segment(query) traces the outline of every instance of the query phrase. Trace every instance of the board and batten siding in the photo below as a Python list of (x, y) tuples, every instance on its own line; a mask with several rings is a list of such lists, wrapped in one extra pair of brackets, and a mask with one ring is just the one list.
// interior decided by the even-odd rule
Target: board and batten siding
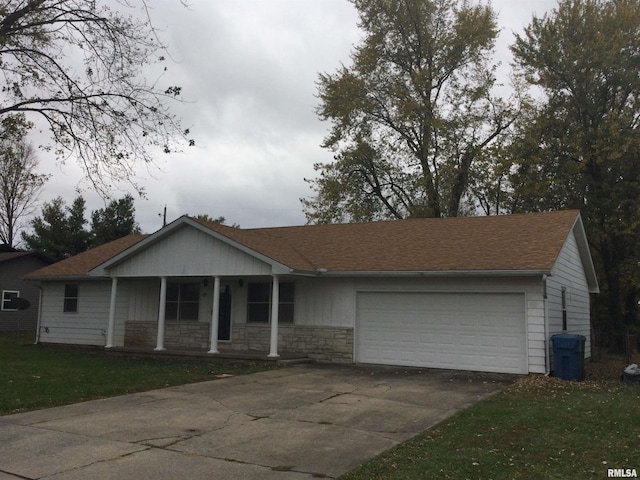
[[(129, 298), (128, 307), (127, 320), (158, 322), (160, 290), (160, 279), (126, 279), (118, 283), (118, 296), (121, 291), (126, 290)], [(121, 319), (117, 317), (117, 322)]]
[(536, 279), (538, 288), (529, 290), (526, 296), (527, 341), (529, 370), (530, 373), (547, 373), (546, 355), (545, 357), (546, 350), (545, 327), (544, 299), (542, 283), (542, 278)]
[(110, 268), (109, 274), (116, 277), (205, 276), (218, 275), (222, 276), (259, 275), (271, 275), (271, 269), (270, 265), (223, 242), (206, 233), (194, 228), (182, 228), (139, 251), (133, 256)]
[(549, 336), (562, 333), (562, 288), (566, 287), (567, 317), (567, 333), (582, 335), (587, 338), (585, 346), (585, 358), (591, 357), (590, 320), (590, 298), (589, 289), (575, 235), (571, 232), (559, 255), (547, 281), (547, 304), (549, 323)]
[(455, 278), (449, 277), (415, 278), (357, 278), (347, 279), (315, 278), (296, 281), (296, 306), (295, 321), (297, 325), (307, 325), (356, 327), (356, 300), (358, 292), (425, 292), (516, 293), (523, 293), (526, 328), (527, 361), (529, 373), (546, 373), (544, 324), (545, 320), (542, 277), (534, 277), (514, 277), (510, 278), (496, 277)]
[(307, 278), (295, 280), (295, 296), (294, 319), (296, 325), (305, 326), (352, 327), (355, 325), (355, 299), (354, 279)]
[[(101, 281), (69, 281), (65, 283), (78, 283), (78, 310), (74, 313), (63, 313), (65, 281), (42, 282), (42, 301), (40, 331), (40, 341), (44, 343), (56, 343), (103, 346), (106, 342), (110, 306), (111, 286), (111, 280)], [(125, 318), (129, 307), (129, 296), (126, 288), (118, 288), (118, 293), (116, 301), (116, 318)], [(124, 339), (124, 322), (116, 322), (114, 333), (114, 345), (123, 345)]]

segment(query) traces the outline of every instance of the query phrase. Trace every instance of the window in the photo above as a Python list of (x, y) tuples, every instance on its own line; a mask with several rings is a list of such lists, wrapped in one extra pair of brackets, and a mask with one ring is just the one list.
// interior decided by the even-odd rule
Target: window
[(264, 282), (266, 283), (248, 283), (248, 301), (247, 305), (248, 317), (247, 319), (248, 323), (269, 323), (270, 313), (271, 284)]
[(293, 323), (294, 319), (294, 283), (281, 283), (279, 290), (279, 313), (278, 315), (279, 323)]
[(199, 307), (199, 283), (167, 283), (165, 319), (169, 321), (198, 321)]
[(65, 284), (64, 294), (64, 298), (63, 313), (77, 313), (78, 309), (78, 295), (79, 289), (78, 284)]
[[(258, 283), (249, 283), (248, 288), (247, 311), (247, 322), (268, 324), (270, 320), (271, 309), (272, 285), (270, 282), (262, 282)], [(279, 288), (279, 304), (278, 323), (293, 323), (294, 313), (294, 283), (280, 283)]]
[(4, 290), (2, 293), (2, 304), (1, 311), (18, 311), (17, 299), (21, 293), (18, 291), (14, 291)]

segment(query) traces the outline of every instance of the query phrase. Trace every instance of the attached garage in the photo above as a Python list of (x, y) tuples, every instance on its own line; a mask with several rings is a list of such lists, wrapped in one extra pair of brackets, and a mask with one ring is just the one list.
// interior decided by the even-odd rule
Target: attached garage
[(527, 363), (525, 303), (524, 293), (455, 293), (361, 292), (357, 294), (356, 336), (356, 361), (364, 363), (413, 366), (522, 374), (528, 372)]

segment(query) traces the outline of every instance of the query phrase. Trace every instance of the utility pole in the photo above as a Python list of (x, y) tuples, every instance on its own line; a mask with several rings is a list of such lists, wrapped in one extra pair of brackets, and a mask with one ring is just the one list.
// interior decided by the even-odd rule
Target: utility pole
[(166, 225), (167, 207), (166, 203), (164, 206), (163, 214), (159, 213), (158, 216), (162, 216), (163, 218), (163, 223), (162, 227), (164, 228)]

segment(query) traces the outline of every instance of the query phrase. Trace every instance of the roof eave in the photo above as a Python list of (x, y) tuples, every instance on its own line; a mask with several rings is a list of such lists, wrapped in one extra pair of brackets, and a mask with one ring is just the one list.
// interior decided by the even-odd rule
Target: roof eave
[(42, 276), (27, 276), (23, 277), (25, 281), (32, 282), (59, 281), (81, 281), (104, 280), (109, 277), (101, 276), (93, 276), (83, 275), (64, 275)]
[(572, 228), (577, 243), (579, 252), (587, 280), (589, 292), (593, 294), (599, 294), (600, 292), (597, 277), (586, 234), (583, 221), (580, 213), (579, 212)]
[(485, 276), (496, 277), (535, 277), (552, 274), (550, 269), (523, 269), (521, 270), (456, 270), (434, 271), (328, 271), (321, 271), (291, 270), (291, 275), (322, 277), (424, 277), (481, 277)]

